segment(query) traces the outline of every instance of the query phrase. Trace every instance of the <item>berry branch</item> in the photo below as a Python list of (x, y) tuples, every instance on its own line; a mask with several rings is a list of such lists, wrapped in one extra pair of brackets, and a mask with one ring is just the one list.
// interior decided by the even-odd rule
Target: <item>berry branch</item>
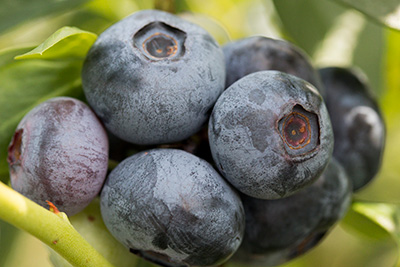
[(176, 13), (175, 0), (156, 0), (154, 4), (155, 9), (156, 9), (172, 13)]
[(88, 243), (73, 227), (70, 223), (66, 214), (61, 212), (55, 213), (51, 212), (40, 206), (23, 196), (4, 184), (0, 182), (0, 218), (16, 227), (21, 229), (33, 235), (57, 252), (74, 266), (100, 266), (111, 267), (113, 266)]

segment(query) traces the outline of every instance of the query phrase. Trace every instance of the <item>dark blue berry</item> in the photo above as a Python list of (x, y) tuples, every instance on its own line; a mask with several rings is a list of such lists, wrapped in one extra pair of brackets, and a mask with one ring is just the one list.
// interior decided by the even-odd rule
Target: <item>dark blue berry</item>
[(316, 245), (320, 239), (336, 223), (343, 217), (350, 204), (352, 189), (351, 181), (340, 164), (333, 157), (324, 172), (318, 180), (311, 185), (286, 198), (275, 200), (262, 200), (243, 195), (242, 199), (245, 210), (246, 222), (245, 235), (242, 243), (234, 259), (247, 263), (254, 262), (273, 265), (281, 264), (304, 253)]
[(294, 75), (307, 81), (314, 85), (324, 97), (324, 90), (318, 73), (313, 67), (307, 55), (299, 48), (287, 41), (258, 36), (254, 36), (238, 40), (227, 44), (222, 48), (225, 56), (226, 68), (226, 88), (241, 78), (251, 73), (266, 70), (275, 70)]
[(365, 77), (361, 72), (354, 69), (350, 69), (335, 67), (328, 67), (320, 70), (327, 94), (326, 101), (327, 108), (331, 119), (335, 140), (335, 144), (333, 154), (336, 159), (341, 163), (352, 180), (355, 191), (360, 189), (370, 182), (376, 175), (380, 168), (384, 149), (386, 132), (385, 127), (385, 123), (377, 101), (371, 92)]
[(265, 199), (272, 199), (281, 198), (289, 195), (309, 184), (319, 177), (326, 166), (331, 155), (333, 147), (333, 135), (329, 117), (324, 102), (316, 89), (310, 83), (291, 75), (276, 71), (263, 71), (248, 75), (236, 82), (224, 92), (218, 100), (213, 110), (209, 124), (209, 141), (214, 161), (221, 172), (239, 191), (253, 197)]
[(101, 209), (103, 218), (107, 227), (114, 236), (134, 253), (163, 266), (206, 266), (220, 264), (227, 260), (236, 250), (241, 243), (244, 229), (244, 213), (242, 204), (238, 195), (222, 177), (205, 161), (193, 155), (181, 150), (171, 149), (155, 149), (145, 152), (141, 152), (130, 157), (117, 166), (109, 175), (101, 195)]
[(198, 131), (208, 119), (210, 110), (223, 90), (225, 81), (225, 71), (223, 53), (214, 39), (202, 28), (173, 15), (161, 11), (151, 10), (142, 10), (118, 22), (101, 34), (90, 50), (83, 66), (82, 79), (84, 91), (88, 101), (98, 115), (103, 121), (108, 130), (123, 140), (140, 145), (146, 145), (176, 142), (186, 139)]

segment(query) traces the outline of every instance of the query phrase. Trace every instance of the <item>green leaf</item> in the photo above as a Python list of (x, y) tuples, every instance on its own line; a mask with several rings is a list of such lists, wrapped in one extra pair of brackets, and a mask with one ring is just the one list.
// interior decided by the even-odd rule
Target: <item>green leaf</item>
[(381, 80), (384, 45), (383, 30), (385, 29), (369, 21), (352, 9), (345, 8), (330, 1), (308, 0), (288, 0), (284, 1), (274, 0), (274, 4), (281, 19), (282, 24), (288, 36), (288, 39), (306, 51), (306, 53), (312, 57), (313, 63), (317, 63), (319, 66), (358, 66), (367, 76), (372, 89), (379, 94), (382, 92), (382, 80)]
[(378, 97), (382, 94), (383, 90), (382, 77), (382, 73), (386, 70), (382, 67), (384, 59), (385, 47), (384, 28), (370, 21), (366, 20), (366, 24), (364, 28), (361, 32), (359, 36), (357, 45), (355, 48), (353, 56), (353, 65), (360, 67), (365, 73), (368, 79), (371, 89)]
[(343, 221), (343, 226), (353, 230), (367, 238), (378, 241), (386, 241), (391, 239), (397, 246), (397, 262), (396, 266), (400, 266), (400, 262), (399, 258), (400, 252), (400, 205), (381, 202), (370, 202), (354, 201), (349, 211)]
[(381, 203), (357, 202), (354, 202), (343, 220), (344, 226), (365, 237), (370, 238), (377, 240), (381, 240), (386, 239), (391, 237), (393, 231), (393, 236), (396, 235), (394, 231), (398, 231), (397, 227), (397, 222), (393, 219), (393, 215), (396, 215), (396, 208), (394, 205)]
[(155, 267), (158, 265), (155, 265), (148, 261), (141, 258), (140, 257), (138, 261), (135, 266), (136, 267)]
[(34, 49), (22, 55), (16, 56), (15, 59), (35, 59), (33, 58), (42, 59), (84, 59), (88, 51), (97, 38), (96, 34), (90, 32), (84, 31), (74, 27), (64, 27), (59, 29), (40, 45)]
[(373, 19), (382, 24), (388, 27), (395, 29), (400, 30), (400, 2), (397, 0), (378, 0), (380, 1), (372, 0), (335, 0), (335, 1), (346, 5), (356, 9)]
[[(366, 237), (379, 241), (383, 241), (390, 238), (396, 243), (398, 251), (400, 251), (400, 206), (395, 204), (379, 202), (366, 202), (356, 201), (352, 203), (351, 208), (343, 221), (344, 226), (354, 230), (358, 233)], [(399, 267), (400, 261), (397, 264)]]
[(0, 34), (6, 31), (15, 26), (39, 17), (46, 16), (56, 13), (60, 13), (68, 11), (81, 5), (89, 1), (90, 0), (62, 0), (64, 1), (56, 0), (7, 0), (5, 1), (1, 1), (0, 18)]
[(10, 251), (16, 239), (18, 232), (17, 228), (16, 228), (11, 225), (0, 220), (0, 266), (5, 266), (5, 264), (8, 258), (9, 254)]
[(323, 40), (335, 21), (345, 10), (344, 8), (329, 1), (313, 0), (287, 0), (283, 1), (279, 0), (273, 0), (274, 4), (280, 19), (288, 38), (303, 49), (310, 55), (313, 55), (319, 43)]
[(16, 55), (24, 53), (33, 49), (35, 47), (29, 46), (25, 46), (27, 47), (21, 46), (23, 47), (14, 47), (1, 50), (0, 51), (0, 67), (2, 67), (13, 62)]
[(189, 11), (199, 14), (203, 14), (217, 21), (227, 32), (230, 37), (234, 40), (254, 35), (276, 35), (275, 28), (272, 24), (272, 19), (275, 18), (275, 13), (270, 9), (266, 8), (265, 3), (266, 0), (261, 1), (259, 0), (235, 0), (213, 1), (206, 1), (186, 0), (182, 5), (178, 5), (179, 10), (185, 9), (189, 9)]
[(143, 9), (150, 9), (154, 8), (154, 6), (155, 0), (135, 0), (136, 5), (137, 5), (140, 10)]
[[(385, 61), (385, 67), (384, 78), (386, 85), (387, 90), (382, 102), (384, 105), (382, 106), (386, 115), (391, 117), (387, 118), (394, 121), (392, 122), (397, 122), (400, 115), (400, 111), (398, 103), (398, 100), (400, 96), (400, 74), (400, 32), (394, 31), (392, 30), (387, 32), (386, 39), (387, 39), (385, 53), (386, 60)], [(393, 123), (393, 125), (398, 125), (398, 123)]]
[(19, 54), (26, 52), (26, 48), (19, 49), (14, 49), (4, 50), (0, 52), (0, 134), (0, 180), (5, 181), (8, 179), (7, 148), (11, 140), (14, 131), (18, 123), (27, 112), (40, 103), (52, 97), (61, 96), (70, 96), (79, 98), (83, 98), (80, 76), (82, 61), (52, 61), (35, 59), (15, 61), (11, 59)]
[[(361, 34), (366, 26), (366, 19), (358, 12), (350, 9), (340, 14), (333, 22), (332, 25), (326, 33), (324, 38), (318, 46), (313, 56), (316, 65), (329, 66), (345, 66), (343, 67), (351, 66), (354, 60), (354, 52), (358, 44)], [(344, 43), (343, 40), (347, 40)]]
[[(84, 23), (85, 29), (89, 29), (97, 33), (104, 31), (104, 26), (108, 27), (112, 24), (140, 9), (138, 5), (137, 1), (127, 0), (92, 0), (86, 5), (84, 9), (81, 9), (77, 12), (79, 16), (83, 16), (79, 19), (88, 22)], [(77, 22), (79, 23), (73, 25), (83, 25), (82, 22)], [(97, 14), (97, 18), (93, 15)], [(103, 24), (107, 21), (107, 25)], [(89, 14), (92, 18), (88, 17)], [(149, 3), (152, 1), (146, 1)], [(147, 7), (151, 9), (151, 6)]]

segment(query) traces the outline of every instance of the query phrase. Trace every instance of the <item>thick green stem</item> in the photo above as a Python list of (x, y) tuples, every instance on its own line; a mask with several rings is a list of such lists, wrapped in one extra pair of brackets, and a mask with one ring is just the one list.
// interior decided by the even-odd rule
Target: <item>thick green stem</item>
[(74, 266), (96, 267), (100, 266), (109, 267), (113, 266), (90, 245), (73, 227), (70, 223), (65, 213), (54, 213), (49, 211), (23, 196), (1, 182), (0, 183), (0, 219), (1, 219), (33, 235), (57, 252)]

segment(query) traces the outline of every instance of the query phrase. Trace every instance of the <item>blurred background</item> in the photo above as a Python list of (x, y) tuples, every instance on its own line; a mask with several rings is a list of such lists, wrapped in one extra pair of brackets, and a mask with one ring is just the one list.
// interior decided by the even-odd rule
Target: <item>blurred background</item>
[[(379, 100), (387, 125), (387, 141), (382, 168), (375, 180), (353, 197), (357, 200), (400, 204), (400, 165), (398, 154), (400, 146), (400, 106), (398, 102), (400, 98), (400, 32), (388, 28), (352, 8), (331, 0), (222, 0), (218, 1), (204, 0), (184, 0), (176, 1), (173, 7), (169, 1), (127, 0), (60, 0), (56, 1), (44, 0), (0, 0), (0, 50), (38, 45), (58, 29), (64, 26), (73, 26), (99, 34), (112, 24), (139, 9), (148, 9), (156, 6), (178, 13), (185, 18), (200, 25), (210, 32), (221, 45), (232, 40), (255, 35), (286, 39), (303, 49), (309, 56), (317, 68), (329, 66), (356, 66), (367, 75), (372, 90)], [(388, 234), (378, 234), (382, 229), (378, 227), (370, 227), (371, 234), (360, 234), (344, 223), (340, 223), (332, 231), (315, 249), (285, 266), (362, 266), (366, 267), (393, 266), (398, 256), (397, 240)], [(47, 249), (40, 241), (0, 220), (0, 267), (42, 267), (51, 266)], [(7, 181), (3, 172), (2, 181)]]

